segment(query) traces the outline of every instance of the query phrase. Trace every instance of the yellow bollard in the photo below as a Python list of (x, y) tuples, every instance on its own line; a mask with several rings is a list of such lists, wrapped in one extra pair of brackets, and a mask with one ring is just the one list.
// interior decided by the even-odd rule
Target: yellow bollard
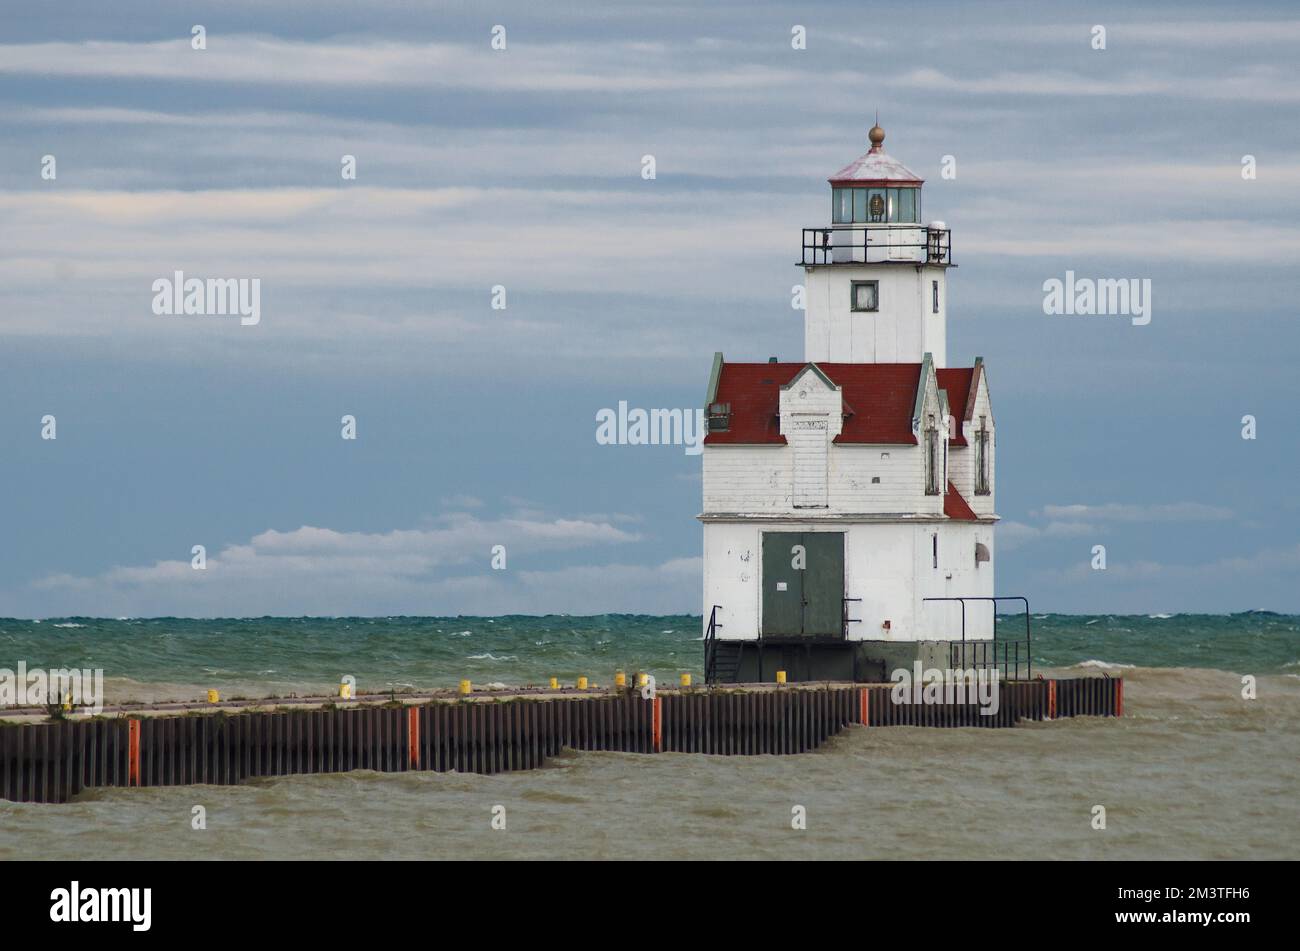
[(642, 688), (647, 687), (649, 680), (648, 674), (641, 672), (637, 673), (637, 687)]
[(207, 698), (209, 703), (218, 703), (220, 699), (218, 690), (214, 689), (209, 689), (207, 692)]
[(622, 671), (617, 671), (615, 675), (615, 688), (624, 688), (626, 685), (626, 674)]
[(587, 689), (588, 685), (588, 678), (585, 676), (581, 676), (577, 678), (577, 689), (583, 690)]
[(346, 681), (339, 684), (339, 698), (347, 700), (352, 699), (352, 685)]
[(692, 683), (692, 675), (689, 673), (682, 673), (680, 676), (680, 685), (683, 687), (690, 687)]
[(472, 690), (472, 685), (470, 679), (461, 679), (459, 687), (459, 692), (461, 696), (469, 695)]
[(73, 700), (72, 692), (68, 690), (63, 700), (62, 708), (64, 712), (72, 712)]
[(559, 689), (559, 682), (557, 677), (551, 677), (549, 683), (551, 689)]
[(782, 685), (786, 684), (786, 671), (782, 670), (778, 670), (776, 673), (776, 683)]

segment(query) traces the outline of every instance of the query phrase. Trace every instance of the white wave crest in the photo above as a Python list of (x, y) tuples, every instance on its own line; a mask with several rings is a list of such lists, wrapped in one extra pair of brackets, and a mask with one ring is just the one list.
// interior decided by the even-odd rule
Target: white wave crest
[(1096, 659), (1090, 659), (1071, 666), (1075, 668), (1107, 669), (1135, 669), (1136, 665), (1132, 664), (1107, 662)]

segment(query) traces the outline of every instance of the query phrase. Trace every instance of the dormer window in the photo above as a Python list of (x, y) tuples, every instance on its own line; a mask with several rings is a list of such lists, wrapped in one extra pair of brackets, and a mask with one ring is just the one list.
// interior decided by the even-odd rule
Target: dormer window
[(879, 286), (877, 281), (852, 281), (851, 286), (851, 310), (857, 312), (874, 312), (878, 311)]
[(978, 430), (976, 435), (975, 450), (976, 485), (975, 491), (976, 495), (990, 495), (989, 434), (986, 417), (981, 416)]
[(715, 403), (708, 405), (708, 431), (713, 432), (723, 432), (728, 431), (731, 411), (729, 403)]

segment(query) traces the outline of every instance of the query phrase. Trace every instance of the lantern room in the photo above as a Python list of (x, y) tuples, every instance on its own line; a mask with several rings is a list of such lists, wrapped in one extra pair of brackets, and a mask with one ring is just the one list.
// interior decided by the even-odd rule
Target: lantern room
[(896, 224), (915, 225), (921, 222), (921, 180), (903, 164), (883, 151), (884, 130), (876, 124), (869, 132), (870, 150), (829, 179), (832, 189), (832, 224)]
[(869, 132), (870, 150), (830, 177), (832, 204), (829, 228), (804, 229), (802, 265), (811, 266), (826, 264), (907, 263), (950, 264), (950, 235), (943, 222), (923, 223), (921, 190), (924, 181), (897, 159), (884, 152), (885, 132), (877, 123)]

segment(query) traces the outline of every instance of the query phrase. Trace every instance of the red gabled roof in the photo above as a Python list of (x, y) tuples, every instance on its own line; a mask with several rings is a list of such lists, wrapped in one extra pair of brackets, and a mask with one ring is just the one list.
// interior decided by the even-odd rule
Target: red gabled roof
[(781, 363), (723, 363), (715, 401), (731, 405), (728, 431), (707, 433), (705, 445), (724, 444), (760, 444), (764, 443), (785, 444), (787, 439), (780, 434), (778, 416), (780, 388), (807, 364)]
[[(922, 364), (867, 364), (817, 363), (817, 367), (841, 390), (845, 416), (841, 433), (834, 440), (836, 444), (917, 444), (911, 428)], [(728, 432), (709, 432), (705, 440), (706, 445), (729, 444), (783, 444), (787, 440), (779, 433), (779, 391), (806, 367), (808, 363), (722, 363), (715, 402), (731, 404), (731, 415)]]
[(953, 432), (950, 436), (950, 445), (966, 447), (967, 443), (962, 430), (962, 423), (966, 416), (966, 411), (975, 368), (948, 368), (936, 370), (937, 380), (939, 388), (946, 391), (949, 407), (949, 412), (953, 420)]
[(978, 517), (966, 501), (960, 494), (950, 480), (947, 485), (947, 492), (944, 497), (944, 514), (950, 518), (960, 520), (971, 521), (978, 520)]

